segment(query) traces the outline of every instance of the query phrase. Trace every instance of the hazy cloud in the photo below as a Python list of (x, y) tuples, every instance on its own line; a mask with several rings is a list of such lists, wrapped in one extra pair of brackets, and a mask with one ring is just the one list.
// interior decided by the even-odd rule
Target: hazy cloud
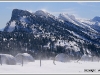
[(79, 4), (85, 6), (95, 7), (99, 7), (95, 5), (91, 2), (76, 2)]

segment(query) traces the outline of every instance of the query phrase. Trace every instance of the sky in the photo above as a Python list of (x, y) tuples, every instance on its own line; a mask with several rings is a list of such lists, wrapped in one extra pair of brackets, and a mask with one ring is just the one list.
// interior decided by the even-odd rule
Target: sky
[(91, 19), (96, 16), (100, 16), (100, 2), (81, 2), (77, 1), (79, 2), (0, 2), (0, 29), (4, 28), (5, 27), (7, 22), (11, 19), (12, 11), (13, 9), (18, 8), (16, 9), (28, 10), (34, 12), (38, 10), (44, 10), (56, 16), (57, 16), (61, 13), (65, 13), (74, 15), (78, 18)]

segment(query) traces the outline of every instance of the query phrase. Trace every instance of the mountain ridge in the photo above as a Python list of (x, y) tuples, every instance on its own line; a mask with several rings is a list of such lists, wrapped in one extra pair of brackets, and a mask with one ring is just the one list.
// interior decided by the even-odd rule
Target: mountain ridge
[[(27, 48), (29, 50), (31, 47), (31, 50), (35, 50), (35, 53), (38, 49), (37, 46), (40, 45), (44, 46), (42, 47), (47, 47), (48, 45), (48, 51), (50, 48), (50, 50), (53, 56), (53, 54), (52, 52), (55, 52), (55, 54), (61, 53), (63, 52), (73, 57), (74, 54), (77, 57), (79, 57), (84, 54), (95, 55), (99, 56), (100, 43), (99, 38), (100, 40), (100, 35), (98, 30), (97, 29), (92, 26), (94, 25), (87, 25), (91, 23), (90, 21), (83, 21), (83, 22), (79, 20), (72, 15), (60, 14), (58, 18), (57, 18), (51, 14), (47, 12), (45, 12), (41, 10), (37, 11), (34, 13), (30, 13), (29, 11), (25, 10), (14, 9), (12, 12), (12, 15), (10, 21), (9, 21), (4, 29), (4, 32), (7, 32), (7, 36), (9, 34), (15, 36), (16, 35), (16, 37), (13, 39), (20, 40), (20, 38), (23, 38), (23, 40), (21, 42), (25, 48)], [(24, 43), (25, 39), (28, 41), (25, 43)], [(32, 42), (27, 39), (33, 40), (33, 42)], [(33, 35), (32, 36), (34, 37), (27, 37), (29, 36)], [(25, 38), (25, 36), (23, 37), (23, 35), (27, 35)], [(29, 45), (26, 47), (26, 43)], [(19, 34), (20, 35), (17, 35), (15, 34)], [(19, 44), (19, 41), (15, 41), (18, 42)], [(35, 43), (35, 44), (33, 43), (34, 41)], [(35, 40), (36, 38), (36, 42)], [(20, 46), (19, 48), (21, 48)]]

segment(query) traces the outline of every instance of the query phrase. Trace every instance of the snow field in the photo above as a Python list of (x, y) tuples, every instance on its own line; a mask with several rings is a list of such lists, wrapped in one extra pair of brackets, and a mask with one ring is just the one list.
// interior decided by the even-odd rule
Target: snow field
[[(15, 57), (15, 58), (11, 55), (7, 54), (0, 54), (1, 55), (2, 55), (2, 66), (0, 63), (0, 73), (7, 74), (5, 73), (9, 74), (7, 73), (14, 74), (61, 74), (72, 73), (70, 74), (75, 73), (100, 73), (98, 70), (100, 70), (100, 65), (99, 67), (100, 62), (96, 60), (98, 60), (99, 59), (92, 61), (91, 60), (91, 55), (90, 57), (86, 55), (85, 55), (81, 58), (82, 59), (78, 61), (76, 60), (68, 60), (68, 57), (64, 54), (63, 53), (59, 54), (55, 57), (55, 63), (54, 65), (53, 60), (41, 60), (41, 67), (40, 64), (40, 60), (36, 60), (32, 58), (32, 56), (27, 53), (18, 53)], [(85, 69), (89, 70), (93, 69), (95, 70), (94, 72), (90, 71), (85, 71)], [(22, 54), (23, 56), (23, 66), (22, 63)], [(16, 61), (14, 64), (13, 61), (14, 61), (16, 60)], [(94, 57), (95, 59), (97, 58), (95, 57)]]
[[(100, 73), (100, 72), (97, 71), (98, 70), (100, 69), (100, 67), (98, 66), (100, 63), (100, 62), (83, 62), (81, 61), (77, 62), (73, 61), (64, 63), (56, 61), (56, 63), (55, 61), (56, 65), (54, 65), (52, 60), (42, 60), (42, 65), (40, 68), (40, 62), (41, 61), (37, 60), (34, 62), (30, 62), (26, 64), (23, 65), (23, 66), (16, 64), (18, 65), (7, 65), (5, 64), (1, 66), (0, 64), (0, 73), (4, 73), (5, 75), (5, 73), (16, 74), (60, 74), (75, 73), (73, 74), (78, 73)], [(94, 72), (84, 72), (84, 69), (95, 69), (96, 71)]]

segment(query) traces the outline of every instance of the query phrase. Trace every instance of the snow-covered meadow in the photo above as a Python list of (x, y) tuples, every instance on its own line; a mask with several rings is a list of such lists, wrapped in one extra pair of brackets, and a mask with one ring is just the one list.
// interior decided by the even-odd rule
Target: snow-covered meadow
[(83, 73), (100, 73), (100, 68), (99, 63), (100, 65), (99, 58), (95, 57), (94, 57), (93, 61), (92, 59), (93, 58), (86, 55), (82, 56), (83, 57), (79, 60), (72, 60), (68, 59), (68, 56), (67, 55), (62, 53), (57, 55), (55, 58), (55, 62), (53, 59), (43, 60), (41, 60), (41, 64), (40, 65), (40, 60), (35, 60), (30, 54), (26, 53), (18, 53), (15, 57), (9, 54), (0, 54), (0, 74), (9, 74), (7, 73), (14, 74), (63, 74), (72, 73), (70, 74), (75, 73), (80, 73), (78, 74)]
[[(53, 64), (53, 60), (42, 60), (41, 63), (41, 68), (40, 65), (40, 60), (35, 60), (35, 62), (24, 63), (23, 66), (20, 64), (12, 65), (8, 65), (4, 64), (0, 65), (0, 73), (6, 74), (10, 73), (11, 74), (67, 74), (72, 73), (70, 74), (74, 73), (72, 74), (80, 73), (78, 74), (85, 73), (100, 73), (100, 71), (98, 71), (100, 68), (99, 63), (100, 65), (100, 62), (88, 62), (84, 61), (86, 62), (82, 61), (78, 61), (80, 62), (73, 61), (64, 63), (64, 62), (55, 61), (56, 65)], [(94, 72), (90, 71), (88, 71), (89, 70), (92, 70), (90, 69), (94, 69)], [(87, 69), (88, 70), (87, 71), (83, 71), (86, 69)]]

